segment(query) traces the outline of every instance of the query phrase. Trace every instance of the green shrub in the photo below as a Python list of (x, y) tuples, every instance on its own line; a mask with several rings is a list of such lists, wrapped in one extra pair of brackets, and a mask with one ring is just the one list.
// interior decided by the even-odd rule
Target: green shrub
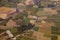
[(18, 28), (9, 28), (8, 31), (9, 29), (14, 36), (15, 36), (19, 34), (20, 34), (18, 30), (16, 29)]
[(52, 36), (48, 33), (44, 33), (44, 37), (50, 37)]
[(29, 23), (30, 22), (30, 18), (25, 18), (24, 21), (25, 23)]
[(6, 30), (0, 29), (0, 33), (4, 32)]
[(33, 30), (38, 31), (39, 29), (39, 27), (33, 27)]
[(57, 36), (51, 36), (51, 40), (57, 40)]

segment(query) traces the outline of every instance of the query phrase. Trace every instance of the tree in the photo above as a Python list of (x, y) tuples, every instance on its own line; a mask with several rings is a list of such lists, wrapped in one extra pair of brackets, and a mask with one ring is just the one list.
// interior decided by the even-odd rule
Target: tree
[(15, 20), (22, 19), (23, 21), (24, 15), (21, 13), (18, 14), (14, 17), (16, 18), (12, 18)]
[(28, 25), (30, 21), (30, 18), (26, 17), (27, 18), (24, 18), (23, 22), (27, 24), (25, 25)]
[(34, 29), (32, 28), (36, 25), (32, 25), (30, 22), (27, 26), (26, 24), (20, 25), (20, 27), (18, 27), (18, 31), (21, 33), (24, 33), (29, 30)]
[(6, 25), (8, 21), (4, 20), (2, 20), (1, 22), (0, 20), (0, 25), (6, 26)]
[(19, 27), (18, 28), (19, 33), (23, 33), (28, 30), (27, 25), (22, 25)]

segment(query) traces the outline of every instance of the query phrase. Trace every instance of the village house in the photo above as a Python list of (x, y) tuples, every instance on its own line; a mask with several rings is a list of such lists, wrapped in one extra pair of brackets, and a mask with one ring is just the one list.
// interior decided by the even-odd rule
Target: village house
[(0, 7), (0, 18), (2, 19), (6, 19), (12, 16), (16, 11), (16, 9), (14, 8), (2, 7)]
[(35, 24), (36, 20), (30, 20), (31, 25), (32, 24)]
[(37, 19), (40, 20), (48, 19), (47, 16), (41, 16)]
[(26, 5), (23, 3), (18, 3), (17, 5), (19, 13), (20, 12), (22, 12), (26, 9)]
[(33, 5), (34, 4), (34, 0), (26, 0), (25, 4), (28, 5)]
[(31, 18), (36, 20), (37, 18), (37, 16), (35, 16), (29, 15), (28, 18)]
[(11, 20), (9, 20), (6, 25), (6, 28), (12, 28), (17, 26), (15, 21)]

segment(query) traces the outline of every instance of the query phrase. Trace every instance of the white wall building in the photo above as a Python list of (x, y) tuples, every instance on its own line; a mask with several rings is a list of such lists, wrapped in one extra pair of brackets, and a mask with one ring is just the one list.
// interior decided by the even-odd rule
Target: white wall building
[(34, 4), (34, 0), (26, 0), (25, 4), (28, 5), (33, 5)]

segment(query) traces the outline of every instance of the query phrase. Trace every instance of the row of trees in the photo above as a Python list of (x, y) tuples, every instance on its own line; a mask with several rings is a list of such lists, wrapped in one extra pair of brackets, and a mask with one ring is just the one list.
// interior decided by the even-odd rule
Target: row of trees
[(0, 0), (0, 6), (12, 7), (16, 7), (16, 3), (18, 3), (22, 1), (23, 0)]

